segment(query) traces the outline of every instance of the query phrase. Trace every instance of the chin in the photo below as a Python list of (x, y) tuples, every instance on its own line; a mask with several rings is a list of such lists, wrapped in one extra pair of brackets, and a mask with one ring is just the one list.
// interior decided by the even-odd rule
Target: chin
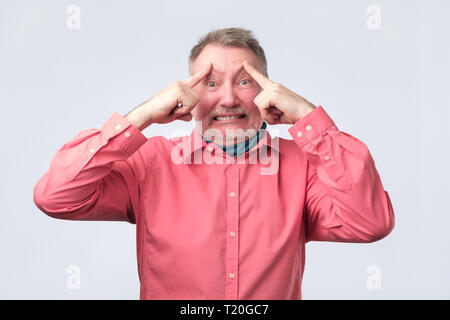
[[(243, 141), (250, 138), (258, 131), (262, 124), (262, 119), (252, 119), (246, 115), (241, 117), (232, 119), (217, 118), (213, 118), (208, 121), (207, 125), (203, 125), (203, 133), (208, 140), (213, 139), (216, 143), (226, 145), (235, 143)], [(214, 133), (214, 131), (221, 134), (221, 137), (217, 137), (217, 139), (209, 135)], [(211, 129), (213, 132), (207, 132)]]

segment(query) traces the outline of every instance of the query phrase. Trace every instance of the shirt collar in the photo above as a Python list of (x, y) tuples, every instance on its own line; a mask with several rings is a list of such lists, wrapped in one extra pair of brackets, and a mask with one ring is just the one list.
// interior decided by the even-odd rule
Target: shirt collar
[[(239, 156), (245, 153), (250, 150), (258, 143), (260, 138), (262, 137), (267, 126), (267, 122), (263, 121), (259, 131), (254, 135), (247, 140), (233, 145), (225, 146), (218, 145), (223, 151), (227, 153), (231, 156)], [(207, 139), (204, 136), (203, 138), (207, 143), (212, 142)]]
[[(227, 154), (220, 147), (211, 142), (207, 142), (203, 139), (201, 134), (194, 128), (189, 136), (185, 136), (183, 140), (183, 159), (185, 160), (198, 150), (202, 149), (202, 152), (205, 148), (210, 147), (216, 149), (218, 149), (225, 154)], [(247, 153), (251, 153), (259, 150), (261, 147), (266, 146), (272, 150), (277, 151), (280, 155), (284, 154), (280, 151), (279, 141), (279, 137), (272, 138), (268, 130), (264, 128), (264, 133), (260, 138), (257, 144), (250, 149)]]

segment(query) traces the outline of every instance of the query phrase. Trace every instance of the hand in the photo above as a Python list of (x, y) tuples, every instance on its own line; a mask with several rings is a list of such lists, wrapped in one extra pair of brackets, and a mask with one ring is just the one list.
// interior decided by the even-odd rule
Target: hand
[[(210, 63), (209, 65), (183, 81), (175, 81), (161, 91), (150, 99), (137, 107), (125, 116), (133, 124), (142, 131), (152, 123), (158, 123), (162, 124), (171, 122), (175, 120), (191, 121), (193, 116), (191, 112), (197, 104), (199, 99), (196, 93), (193, 89), (196, 85), (210, 73), (213, 64)], [(178, 107), (178, 103), (182, 103), (182, 107)]]
[(260, 110), (262, 119), (266, 121), (269, 124), (293, 124), (297, 121), (316, 108), (313, 104), (287, 88), (267, 78), (246, 61), (244, 61), (243, 65), (248, 74), (258, 83), (262, 90), (254, 99), (254, 103)]

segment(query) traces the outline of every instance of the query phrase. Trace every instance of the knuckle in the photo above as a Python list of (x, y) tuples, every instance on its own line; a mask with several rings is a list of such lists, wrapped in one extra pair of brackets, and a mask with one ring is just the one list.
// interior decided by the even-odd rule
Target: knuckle
[(173, 81), (170, 85), (172, 87), (177, 87), (178, 86), (180, 81), (178, 80)]
[(273, 90), (276, 92), (280, 92), (282, 88), (282, 87), (279, 83), (275, 83), (273, 86)]
[(174, 81), (172, 84), (172, 88), (177, 89), (175, 90), (180, 90), (182, 87), (182, 82), (178, 80)]
[(173, 92), (177, 95), (179, 96), (184, 95), (184, 91), (182, 87), (178, 86), (176, 86), (173, 88)]
[(187, 91), (190, 96), (191, 96), (193, 100), (198, 100), (198, 94), (192, 89), (190, 87), (188, 91)]

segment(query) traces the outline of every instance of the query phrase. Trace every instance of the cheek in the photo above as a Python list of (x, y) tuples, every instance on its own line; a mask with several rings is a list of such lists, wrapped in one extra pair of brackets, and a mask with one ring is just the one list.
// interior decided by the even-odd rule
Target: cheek
[[(198, 103), (194, 111), (196, 120), (202, 120), (207, 118), (210, 113), (215, 107), (219, 105), (221, 98), (220, 91), (212, 92), (208, 92), (204, 91), (199, 94), (200, 98)], [(259, 115), (259, 111), (257, 107), (254, 103), (254, 98), (258, 95), (259, 91), (256, 89), (246, 89), (236, 93), (241, 105), (246, 108), (250, 115)]]
[(253, 90), (242, 90), (239, 95), (241, 100), (244, 101), (245, 101), (246, 104), (253, 104), (253, 101), (256, 95)]
[(206, 93), (201, 94), (201, 95), (198, 103), (194, 110), (195, 115), (197, 120), (201, 120), (208, 116), (211, 111), (212, 111), (219, 100), (218, 98), (211, 94), (207, 93)]
[(258, 107), (254, 104), (254, 100), (256, 96), (257, 96), (259, 92), (255, 90), (244, 90), (246, 91), (242, 91), (240, 95), (240, 99), (243, 103), (250, 114), (258, 114), (259, 112)]

